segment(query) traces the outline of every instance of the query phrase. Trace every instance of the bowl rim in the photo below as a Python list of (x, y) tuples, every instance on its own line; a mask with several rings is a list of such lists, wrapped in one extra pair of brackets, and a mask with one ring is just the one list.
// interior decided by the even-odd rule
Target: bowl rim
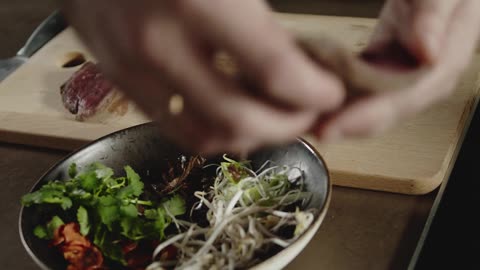
[[(308, 240), (308, 232), (313, 230), (317, 231), (324, 220), (329, 208), (331, 199), (332, 188), (331, 173), (324, 158), (312, 144), (302, 137), (296, 137), (296, 141), (302, 144), (321, 161), (325, 170), (327, 188), (323, 205), (318, 209), (319, 211), (315, 218), (313, 223), (294, 241), (287, 247), (283, 249), (274, 255), (259, 263), (253, 266), (254, 269), (262, 269), (267, 265), (273, 262), (276, 257), (279, 257), (286, 253), (289, 249), (297, 243), (304, 241), (308, 244), (312, 240), (312, 235)], [(73, 156), (99, 142), (110, 138), (118, 134), (123, 133), (129, 130), (140, 128), (144, 126), (153, 126), (156, 124), (152, 121), (135, 125), (112, 132), (91, 141), (73, 150), (62, 158), (57, 161), (46, 170), (35, 182), (29, 189), (28, 193), (32, 192), (45, 177), (61, 164)], [(22, 227), (22, 219), (25, 206), (21, 204), (17, 223), (20, 239), (24, 248), (36, 264), (43, 270), (51, 270), (51, 268), (38, 258), (26, 241)], [(290, 259), (288, 263), (292, 262)], [(297, 253), (294, 257), (298, 256)], [(314, 235), (317, 232), (313, 232)]]

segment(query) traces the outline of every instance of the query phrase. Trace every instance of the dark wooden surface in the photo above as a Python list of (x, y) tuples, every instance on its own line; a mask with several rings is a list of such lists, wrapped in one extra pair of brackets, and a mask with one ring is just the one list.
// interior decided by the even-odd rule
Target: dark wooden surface
[[(331, 205), (324, 223), (315, 238), (301, 254), (287, 269), (356, 269), (360, 270), (391, 269), (405, 269), (412, 255), (433, 201), (436, 192), (422, 196), (410, 196), (346, 188), (334, 187)], [(19, 201), (22, 194), (26, 193), (38, 178), (54, 164), (68, 153), (45, 149), (0, 143), (0, 220), (0, 241), (2, 245), (0, 255), (0, 264), (2, 269), (38, 269), (25, 251), (20, 241), (17, 224), (20, 205)], [(54, 1), (48, 0), (19, 0), (13, 1), (1, 0), (0, 5), (0, 59), (12, 55), (20, 48), (32, 30), (55, 8)], [(304, 10), (311, 4), (313, 13), (321, 13), (322, 9), (328, 11), (342, 11), (348, 15), (369, 16), (376, 13), (379, 6), (378, 1), (295, 1), (274, 1), (279, 9)], [(365, 12), (364, 2), (371, 6)], [(347, 9), (345, 3), (349, 4)]]

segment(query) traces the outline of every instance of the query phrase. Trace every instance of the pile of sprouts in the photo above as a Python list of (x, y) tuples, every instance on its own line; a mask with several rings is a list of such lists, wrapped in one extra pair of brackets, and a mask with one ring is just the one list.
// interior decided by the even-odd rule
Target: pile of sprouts
[[(209, 191), (197, 191), (193, 194), (198, 200), (191, 209), (191, 214), (202, 209), (206, 209), (205, 218), (209, 225), (202, 227), (195, 223), (173, 218), (179, 233), (159, 244), (156, 248), (153, 255), (154, 262), (148, 266), (147, 270), (174, 269), (231, 269), (246, 268), (259, 263), (258, 254), (265, 254), (274, 246), (285, 248), (298, 238), (312, 223), (314, 219), (314, 209), (302, 210), (312, 195), (304, 190), (303, 174), (299, 167), (281, 166), (276, 166), (267, 161), (260, 169), (253, 171), (250, 167), (248, 162), (238, 162), (224, 156), (224, 161), (217, 165), (216, 177)], [(161, 253), (172, 248), (176, 249), (174, 258), (162, 259)]]

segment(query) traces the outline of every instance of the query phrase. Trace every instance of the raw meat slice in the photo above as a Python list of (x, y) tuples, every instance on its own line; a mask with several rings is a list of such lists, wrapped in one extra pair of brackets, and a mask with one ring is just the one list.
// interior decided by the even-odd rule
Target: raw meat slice
[(64, 106), (70, 113), (74, 114), (77, 120), (82, 121), (95, 119), (100, 120), (99, 116), (107, 116), (104, 114), (110, 114), (114, 113), (122, 115), (125, 114), (128, 108), (128, 102), (120, 92), (115, 89), (113, 84), (103, 75), (97, 64), (90, 62), (86, 62), (83, 66), (70, 77), (60, 88), (62, 99)]

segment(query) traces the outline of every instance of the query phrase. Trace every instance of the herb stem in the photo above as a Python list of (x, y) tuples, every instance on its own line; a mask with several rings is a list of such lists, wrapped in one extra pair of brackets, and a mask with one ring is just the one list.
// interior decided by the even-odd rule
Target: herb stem
[(134, 204), (148, 206), (153, 206), (153, 203), (151, 201), (147, 201), (135, 199), (128, 199), (124, 200), (124, 202)]

